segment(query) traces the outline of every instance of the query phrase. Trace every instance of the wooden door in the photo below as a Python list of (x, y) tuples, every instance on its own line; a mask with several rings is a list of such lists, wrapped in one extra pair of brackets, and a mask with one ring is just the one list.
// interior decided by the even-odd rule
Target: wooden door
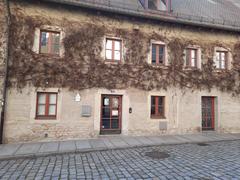
[(215, 107), (213, 106), (215, 106), (214, 102), (215, 104), (215, 98), (213, 97), (202, 97), (202, 130), (214, 130), (215, 118)]
[(113, 95), (102, 95), (101, 104), (101, 123), (100, 134), (119, 134), (121, 133), (121, 129), (122, 111), (122, 98), (121, 96)]

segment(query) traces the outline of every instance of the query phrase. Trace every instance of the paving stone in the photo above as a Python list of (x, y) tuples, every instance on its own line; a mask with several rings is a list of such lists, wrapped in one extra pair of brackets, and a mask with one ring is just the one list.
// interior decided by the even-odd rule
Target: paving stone
[(41, 143), (32, 143), (30, 144), (24, 144), (19, 148), (15, 154), (18, 155), (33, 154), (35, 154), (40, 149)]
[(43, 143), (40, 148), (39, 151), (40, 153), (44, 153), (57, 152), (59, 147), (59, 143), (57, 142), (45, 142), (47, 143)]
[(117, 138), (111, 138), (109, 139), (110, 141), (114, 146), (115, 147), (126, 147), (129, 145), (120, 138), (116, 137)]
[(106, 148), (106, 146), (103, 140), (99, 139), (91, 139), (93, 140), (89, 140), (89, 142), (93, 148), (94, 149), (102, 148)]
[(91, 149), (92, 148), (90, 144), (89, 140), (77, 140), (76, 142), (75, 140), (77, 150), (82, 150)]
[(4, 156), (2, 157), (6, 156), (9, 156), (15, 154), (15, 153), (19, 148), (21, 145), (22, 144), (7, 144), (5, 145), (1, 145), (0, 152), (0, 156)]
[(75, 151), (76, 150), (76, 146), (75, 141), (64, 141), (60, 142), (59, 146), (59, 150), (60, 152), (69, 151)]

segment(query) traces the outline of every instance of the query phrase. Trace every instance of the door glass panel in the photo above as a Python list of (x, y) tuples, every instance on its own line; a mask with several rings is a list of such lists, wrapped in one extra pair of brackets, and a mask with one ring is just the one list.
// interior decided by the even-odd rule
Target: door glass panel
[(119, 103), (119, 99), (117, 98), (112, 98), (112, 107), (114, 108), (118, 108)]
[(110, 118), (106, 118), (105, 120), (103, 117), (102, 122), (102, 129), (110, 129)]
[(112, 121), (112, 129), (118, 129), (119, 127), (119, 119), (117, 118), (113, 118)]
[(110, 108), (103, 108), (102, 110), (102, 114), (103, 118), (110, 118)]

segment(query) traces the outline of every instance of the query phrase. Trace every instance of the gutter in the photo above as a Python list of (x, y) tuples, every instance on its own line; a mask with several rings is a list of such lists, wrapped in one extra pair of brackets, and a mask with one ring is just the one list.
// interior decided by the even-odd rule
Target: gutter
[(232, 22), (231, 23), (229, 22), (218, 19), (207, 19), (209, 20), (204, 19), (204, 17), (193, 16), (185, 14), (175, 13), (169, 13), (158, 11), (147, 10), (142, 7), (139, 7), (135, 9), (115, 4), (108, 4), (104, 3), (96, 2), (92, 0), (70, 0), (72, 1), (66, 0), (42, 0), (45, 1), (55, 3), (68, 5), (81, 7), (85, 8), (98, 10), (108, 12), (137, 17), (147, 19), (158, 20), (160, 21), (173, 23), (182, 24), (201, 27), (218, 29), (221, 30), (231, 31), (236, 32), (240, 32), (240, 23), (236, 24)]
[(4, 0), (5, 10), (5, 18), (7, 25), (5, 33), (6, 38), (5, 47), (5, 58), (3, 59), (4, 67), (4, 73), (3, 86), (2, 97), (3, 95), (1, 102), (2, 107), (1, 111), (0, 128), (0, 144), (4, 143), (3, 142), (3, 133), (4, 127), (5, 115), (6, 105), (7, 89), (8, 77), (8, 73), (9, 55), (9, 39), (10, 21), (10, 11), (9, 0)]

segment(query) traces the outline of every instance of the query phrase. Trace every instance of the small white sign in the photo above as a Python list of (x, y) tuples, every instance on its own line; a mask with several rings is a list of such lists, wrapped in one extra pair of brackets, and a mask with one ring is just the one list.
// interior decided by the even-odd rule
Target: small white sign
[(118, 110), (112, 110), (112, 116), (118, 116)]
[(81, 100), (81, 97), (79, 93), (75, 96), (75, 101), (78, 102), (82, 101)]

